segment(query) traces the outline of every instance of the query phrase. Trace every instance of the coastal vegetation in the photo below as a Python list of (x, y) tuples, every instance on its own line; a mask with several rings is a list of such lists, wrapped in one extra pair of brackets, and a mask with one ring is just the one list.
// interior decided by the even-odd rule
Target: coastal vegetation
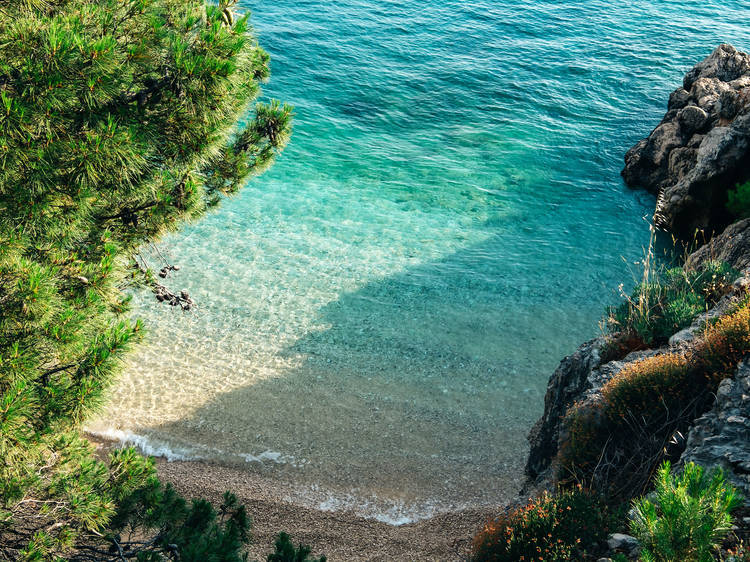
[(247, 14), (234, 14), (231, 0), (215, 3), (196, 0), (35, 0), (0, 3), (0, 457), (0, 557), (33, 560), (68, 558), (84, 560), (242, 560), (251, 520), (229, 492), (217, 510), (204, 500), (187, 501), (157, 478), (153, 463), (130, 450), (114, 451), (106, 463), (98, 459), (80, 433), (82, 424), (98, 407), (117, 372), (123, 355), (147, 328), (128, 317), (129, 287), (150, 286), (159, 301), (188, 310), (193, 304), (188, 293), (172, 294), (157, 281), (171, 271), (166, 265), (157, 275), (138, 254), (140, 247), (200, 216), (240, 189), (247, 178), (266, 169), (288, 141), (293, 108), (280, 102), (252, 105), (269, 73), (269, 57), (252, 35)]
[(634, 501), (630, 524), (631, 530), (642, 547), (641, 559), (645, 562), (665, 562), (681, 560), (712, 561), (717, 545), (729, 533), (733, 521), (731, 512), (741, 505), (741, 499), (734, 488), (726, 483), (723, 472), (719, 469), (708, 472), (698, 465), (689, 462), (677, 476), (671, 474), (671, 464), (665, 461), (656, 474), (653, 499), (649, 496)]
[[(741, 504), (742, 499), (735, 488), (727, 482), (721, 469), (706, 471), (699, 465), (688, 463), (675, 475), (669, 462), (664, 462), (655, 476), (653, 494), (636, 498), (629, 504), (610, 504), (596, 491), (578, 486), (560, 489), (554, 494), (544, 493), (527, 504), (513, 509), (487, 523), (473, 540), (472, 561), (538, 561), (547, 562), (577, 560), (594, 560), (608, 551), (603, 546), (610, 533), (629, 526), (634, 538), (628, 554), (644, 562), (707, 562), (715, 559), (719, 546), (731, 530), (734, 519), (732, 514)], [(614, 560), (628, 560), (622, 553), (615, 553)]]
[(750, 217), (750, 181), (738, 185), (732, 190), (728, 191), (728, 197), (727, 208), (734, 216), (741, 219)]
[[(619, 365), (594, 395), (585, 395), (571, 406), (560, 421), (560, 435), (552, 479), (556, 493), (545, 492), (521, 507), (507, 508), (502, 515), (487, 523), (474, 539), (472, 560), (593, 560), (606, 555), (649, 561), (745, 560), (748, 551), (736, 537), (731, 548), (720, 549), (736, 520), (734, 514), (743, 502), (740, 494), (726, 479), (720, 468), (709, 471), (689, 461), (674, 475), (671, 462), (678, 462), (686, 444), (685, 439), (695, 421), (712, 407), (721, 382), (735, 375), (738, 365), (750, 355), (750, 297), (734, 282), (738, 275), (729, 265), (709, 260), (698, 269), (674, 268), (650, 276), (616, 312), (621, 321), (609, 324), (610, 333), (603, 337), (602, 353), (613, 355), (613, 340), (621, 348), (610, 361)], [(609, 546), (605, 537), (628, 530), (635, 536), (626, 538), (632, 542)], [(692, 324), (691, 333), (682, 343), (666, 346), (670, 336)], [(690, 302), (682, 320), (667, 311)], [(705, 314), (709, 310), (721, 308), (720, 314)], [(571, 520), (576, 531), (567, 535)], [(632, 351), (636, 359), (623, 358)], [(649, 304), (639, 308), (638, 299)]]
[(476, 561), (491, 560), (513, 562), (521, 560), (566, 561), (584, 558), (587, 552), (598, 551), (598, 543), (605, 539), (613, 523), (619, 519), (613, 515), (599, 496), (580, 487), (573, 488), (560, 490), (555, 494), (544, 493), (524, 506), (510, 510), (487, 523), (474, 539), (472, 559)]
[(658, 354), (627, 365), (603, 386), (601, 400), (576, 404), (568, 413), (564, 422), (570, 433), (559, 453), (560, 479), (586, 483), (593, 486), (610, 496), (628, 499), (644, 492), (656, 467), (669, 455), (670, 443), (677, 435), (686, 433), (690, 423), (710, 407), (719, 384), (725, 378), (731, 375), (737, 364), (750, 353), (750, 302), (746, 298), (735, 310), (706, 328), (700, 341), (690, 351)]
[(733, 281), (738, 277), (739, 273), (725, 263), (718, 261), (709, 261), (695, 269), (679, 267), (661, 268), (651, 266), (653, 257), (646, 258), (643, 279), (619, 306), (610, 308), (607, 320), (608, 330), (615, 335), (614, 342), (628, 350), (653, 347), (665, 344), (670, 336), (689, 326), (695, 317), (717, 303), (720, 298), (726, 294)]

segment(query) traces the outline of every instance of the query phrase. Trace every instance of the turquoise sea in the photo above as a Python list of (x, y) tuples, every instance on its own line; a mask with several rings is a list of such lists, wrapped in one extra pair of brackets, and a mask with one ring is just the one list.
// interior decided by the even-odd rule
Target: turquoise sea
[[(290, 499), (325, 509), (349, 509), (398, 524), (447, 508), (500, 503), (518, 488), (526, 453), (526, 434), (541, 412), (547, 380), (560, 359), (597, 333), (604, 306), (617, 300), (619, 284), (629, 287), (648, 238), (652, 196), (625, 188), (619, 176), (624, 152), (656, 125), (683, 73), (723, 41), (750, 49), (750, 8), (742, 1), (452, 0), (245, 0), (262, 45), (272, 54), (272, 78), (263, 93), (296, 105), (295, 131), (290, 146), (273, 168), (215, 213), (161, 242), (159, 249), (182, 269), (168, 279), (170, 287), (189, 290), (199, 306), (187, 315), (158, 304), (149, 293), (136, 295), (135, 313), (146, 320), (150, 338), (132, 356), (104, 414), (90, 429), (174, 458), (206, 458), (239, 465), (288, 485)], [(144, 251), (153, 266), (162, 267), (157, 254)]]

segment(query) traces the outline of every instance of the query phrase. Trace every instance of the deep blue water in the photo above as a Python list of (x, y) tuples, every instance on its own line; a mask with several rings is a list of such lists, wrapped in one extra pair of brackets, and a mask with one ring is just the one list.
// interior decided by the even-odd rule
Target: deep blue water
[(179, 456), (242, 460), (247, 468), (295, 485), (300, 497), (327, 508), (349, 506), (398, 522), (450, 506), (498, 503), (517, 487), (525, 454), (525, 434), (541, 412), (547, 379), (561, 357), (598, 332), (604, 306), (617, 300), (618, 284), (630, 285), (649, 235), (647, 219), (655, 204), (648, 194), (626, 190), (619, 176), (625, 151), (654, 127), (664, 113), (669, 92), (681, 83), (682, 74), (724, 40), (750, 49), (750, 8), (737, 1), (504, 1), (246, 0), (262, 45), (272, 54), (272, 79), (263, 92), (297, 106), (293, 142), (271, 171), (256, 179), (216, 213), (165, 241), (164, 250), (183, 268), (171, 283), (189, 288), (200, 304), (196, 314), (186, 317), (159, 307), (146, 295), (136, 299), (153, 337), (135, 354), (100, 426)]

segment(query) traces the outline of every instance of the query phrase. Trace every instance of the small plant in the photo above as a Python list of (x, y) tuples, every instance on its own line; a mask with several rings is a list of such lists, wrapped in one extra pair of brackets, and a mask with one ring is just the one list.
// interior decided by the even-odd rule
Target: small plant
[(732, 525), (731, 512), (739, 506), (741, 501), (735, 489), (725, 481), (724, 473), (718, 469), (707, 474), (702, 467), (689, 462), (678, 476), (672, 476), (670, 463), (666, 462), (659, 469), (655, 480), (655, 499), (642, 498), (634, 502), (631, 523), (631, 531), (638, 539), (643, 549), (641, 557), (644, 562), (707, 562), (711, 561), (720, 541), (726, 536)]
[(723, 560), (726, 562), (750, 562), (750, 547), (746, 546), (741, 540), (737, 545), (727, 551), (727, 557)]
[(715, 323), (707, 327), (703, 338), (693, 354), (693, 361), (702, 372), (716, 384), (726, 377), (731, 375), (739, 361), (750, 354), (750, 301), (746, 299), (736, 311), (723, 317)]
[(275, 545), (275, 551), (267, 556), (267, 562), (326, 562), (326, 556), (322, 556), (318, 559), (308, 557), (312, 550), (308, 546), (301, 544), (296, 548), (294, 546), (290, 536), (286, 532), (281, 532), (278, 536)]
[(739, 218), (743, 218), (750, 217), (750, 181), (746, 182), (746, 183), (737, 185), (734, 190), (730, 190), (728, 193), (727, 209), (735, 216)]
[(649, 259), (644, 266), (649, 269), (644, 275), (643, 280), (619, 307), (610, 308), (606, 324), (610, 332), (619, 334), (620, 338), (637, 342), (633, 347), (646, 347), (666, 343), (670, 336), (689, 325), (696, 316), (718, 301), (728, 290), (731, 284), (738, 277), (738, 272), (722, 262), (710, 261), (697, 270), (686, 270), (680, 267), (664, 270), (654, 270)]
[(566, 561), (580, 558), (606, 538), (609, 521), (607, 508), (596, 495), (579, 487), (559, 492), (555, 495), (545, 493), (525, 506), (509, 512), (487, 523), (481, 532), (475, 537), (471, 559), (475, 562), (486, 561)]

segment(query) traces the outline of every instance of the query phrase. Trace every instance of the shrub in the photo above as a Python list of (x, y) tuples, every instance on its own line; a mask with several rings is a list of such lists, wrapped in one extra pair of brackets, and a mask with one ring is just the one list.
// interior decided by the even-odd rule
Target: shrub
[[(644, 274), (644, 279), (625, 300), (620, 306), (609, 309), (606, 323), (610, 332), (619, 334), (620, 338), (634, 340), (640, 343), (633, 348), (664, 344), (672, 334), (690, 325), (695, 316), (717, 302), (727, 292), (732, 282), (738, 277), (738, 272), (722, 262), (708, 261), (698, 270), (685, 270), (679, 267), (661, 271), (647, 270)], [(645, 267), (650, 268), (649, 261)]]
[(678, 476), (672, 476), (670, 463), (666, 462), (659, 468), (655, 482), (655, 499), (644, 498), (634, 501), (631, 522), (631, 531), (641, 544), (643, 549), (641, 557), (644, 562), (698, 562), (711, 561), (720, 541), (726, 536), (732, 525), (731, 511), (739, 506), (741, 501), (735, 489), (727, 483), (720, 468), (708, 474), (698, 465), (689, 462)]
[(267, 562), (326, 562), (326, 556), (322, 556), (318, 559), (309, 557), (311, 550), (308, 546), (301, 544), (296, 548), (294, 546), (290, 536), (286, 532), (281, 532), (278, 536), (275, 545), (275, 551), (267, 556)]
[(565, 481), (582, 481), (614, 499), (626, 500), (644, 491), (649, 482), (653, 469), (670, 450), (669, 441), (675, 433), (686, 431), (691, 421), (705, 409), (711, 398), (710, 393), (699, 390), (706, 386), (702, 380), (694, 380), (695, 374), (685, 356), (677, 354), (663, 354), (629, 364), (603, 387), (600, 401), (576, 405), (567, 413), (565, 422), (569, 436), (560, 449), (561, 478)]
[(737, 185), (734, 190), (730, 190), (728, 193), (727, 209), (734, 215), (739, 218), (750, 217), (750, 181), (746, 182), (747, 183)]
[(586, 552), (596, 548), (598, 544), (606, 538), (610, 520), (607, 509), (596, 495), (577, 487), (570, 490), (560, 490), (557, 495), (544, 494), (524, 506), (489, 521), (473, 540), (472, 560), (476, 562), (485, 561), (565, 561), (581, 558)]
[(706, 328), (702, 338), (687, 355), (670, 353), (647, 358), (628, 365), (602, 387), (601, 399), (574, 405), (567, 413), (564, 422), (566, 433), (558, 453), (559, 477), (562, 483), (581, 482), (612, 498), (629, 499), (643, 493), (656, 467), (664, 460), (677, 456), (682, 449), (681, 435), (688, 430), (693, 421), (711, 406), (714, 393), (722, 379), (732, 375), (738, 363), (750, 353), (750, 301), (745, 300), (732, 312)]
[(750, 301), (745, 300), (734, 312), (723, 317), (714, 324), (708, 326), (702, 339), (694, 351), (692, 360), (696, 368), (715, 385), (728, 376), (732, 374), (738, 362), (750, 353)]

